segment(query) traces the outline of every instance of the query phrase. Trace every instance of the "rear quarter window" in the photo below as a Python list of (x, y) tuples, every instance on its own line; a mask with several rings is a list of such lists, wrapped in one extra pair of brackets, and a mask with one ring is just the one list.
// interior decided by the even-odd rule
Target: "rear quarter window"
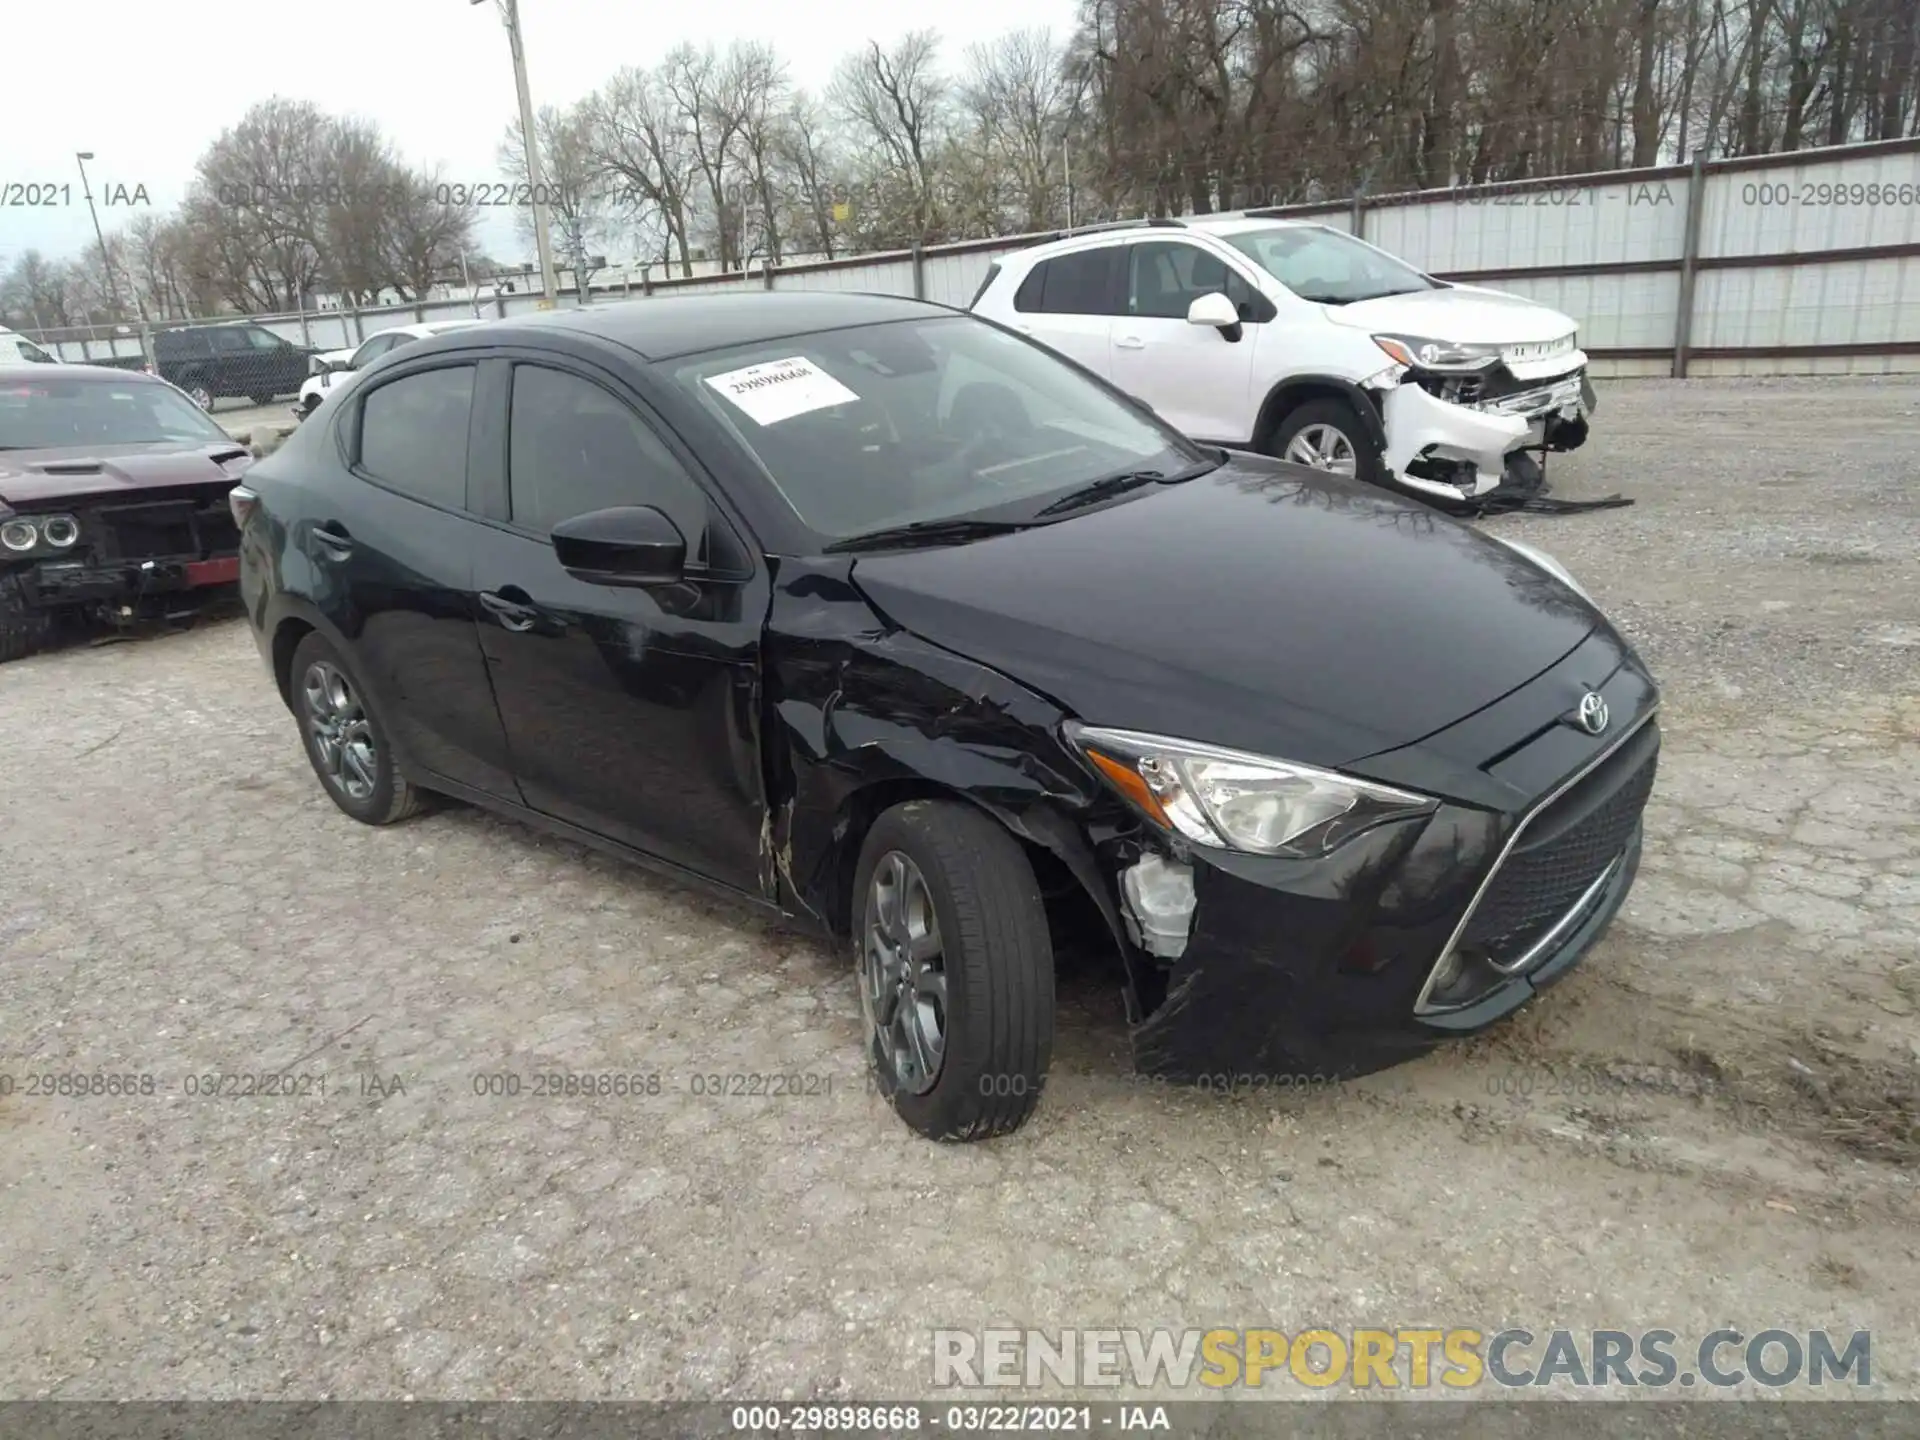
[(1023, 313), (1102, 315), (1116, 313), (1116, 259), (1123, 253), (1120, 247), (1105, 246), (1052, 257), (1038, 264), (1026, 278), (1015, 297), (1015, 309)]
[(1051, 262), (1042, 261), (1031, 269), (1017, 290), (1014, 299), (1014, 310), (1023, 313), (1036, 313), (1041, 311), (1046, 280), (1045, 276)]

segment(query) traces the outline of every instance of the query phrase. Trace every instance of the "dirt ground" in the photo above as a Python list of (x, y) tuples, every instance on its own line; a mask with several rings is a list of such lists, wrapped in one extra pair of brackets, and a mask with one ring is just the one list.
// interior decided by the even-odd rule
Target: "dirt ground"
[[(1639, 884), (1609, 939), (1540, 1003), (1488, 1037), (1327, 1094), (1216, 1097), (1129, 1085), (1120, 1007), (1096, 970), (1065, 973), (1055, 1086), (1027, 1129), (991, 1146), (940, 1148), (912, 1137), (861, 1085), (853, 975), (840, 957), (645, 874), (463, 807), (383, 831), (356, 826), (324, 799), (241, 623), (229, 620), (149, 640), (68, 649), (0, 669), (0, 1072), (151, 1075), (154, 1093), (0, 1101), (0, 1397), (868, 1397), (930, 1394), (933, 1327), (1403, 1327), (1871, 1330), (1874, 1397), (1920, 1398), (1920, 1119), (1920, 380), (1619, 383), (1604, 388), (1593, 442), (1549, 472), (1560, 495), (1631, 494), (1629, 509), (1489, 522), (1556, 553), (1616, 616), (1666, 685), (1666, 744)], [(658, 1075), (659, 1093), (550, 1100), (483, 1093), (495, 1077), (553, 1071)], [(323, 1078), (324, 1093), (208, 1099), (188, 1077), (269, 1072)], [(748, 1072), (819, 1076), (793, 1098), (720, 1098), (702, 1077)]]

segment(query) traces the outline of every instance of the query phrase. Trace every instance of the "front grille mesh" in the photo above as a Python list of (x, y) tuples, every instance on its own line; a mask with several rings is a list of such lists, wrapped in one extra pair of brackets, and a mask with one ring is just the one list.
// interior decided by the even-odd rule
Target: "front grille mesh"
[(1497, 964), (1508, 964), (1560, 921), (1626, 846), (1652, 791), (1657, 767), (1657, 751), (1624, 778), (1614, 777), (1615, 790), (1572, 826), (1562, 829), (1554, 824), (1558, 806), (1591, 803), (1591, 794), (1578, 787), (1536, 818), (1531, 827), (1543, 837), (1530, 846), (1526, 835), (1505, 861), (1478, 905), (1460, 941), (1462, 950), (1479, 953)]

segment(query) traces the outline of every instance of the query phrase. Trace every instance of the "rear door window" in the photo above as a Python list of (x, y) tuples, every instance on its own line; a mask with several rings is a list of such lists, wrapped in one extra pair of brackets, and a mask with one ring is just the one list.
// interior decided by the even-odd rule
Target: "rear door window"
[(450, 509), (465, 509), (468, 435), (476, 371), (473, 365), (457, 365), (419, 372), (379, 385), (367, 392), (361, 401), (358, 468), (369, 477), (407, 495)]

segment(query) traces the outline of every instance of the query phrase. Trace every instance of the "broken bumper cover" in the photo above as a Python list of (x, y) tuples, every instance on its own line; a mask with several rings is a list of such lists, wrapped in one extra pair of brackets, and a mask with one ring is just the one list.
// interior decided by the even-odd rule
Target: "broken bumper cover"
[[(1500, 484), (1508, 453), (1528, 444), (1531, 426), (1526, 418), (1484, 411), (1438, 399), (1416, 384), (1401, 383), (1380, 397), (1386, 440), (1383, 462), (1402, 485), (1452, 499), (1482, 495)], [(1422, 459), (1465, 462), (1475, 467), (1472, 487), (1423, 478), (1409, 472), (1413, 462)]]
[(1617, 864), (1610, 864), (1604, 892), (1522, 972), (1501, 978), (1464, 1007), (1434, 1014), (1417, 1014), (1415, 1009), (1452, 924), (1466, 908), (1470, 884), (1432, 925), (1404, 924), (1386, 914), (1356, 926), (1346, 904), (1313, 886), (1284, 889), (1279, 877), (1201, 861), (1195, 865), (1196, 905), (1192, 940), (1172, 974), (1166, 999), (1131, 1033), (1137, 1071), (1173, 1083), (1258, 1087), (1305, 1085), (1371, 1073), (1425, 1053), (1447, 1039), (1474, 1033), (1502, 1019), (1569, 972), (1599, 939), (1621, 907), (1637, 873), (1641, 844), (1637, 825)]
[[(1624, 666), (1602, 689), (1633, 720), (1597, 746), (1557, 722), (1486, 770), (1486, 776), (1536, 797), (1505, 811), (1446, 801), (1430, 815), (1387, 823), (1318, 859), (1303, 860), (1192, 847), (1181, 857), (1192, 878), (1185, 945), (1160, 963), (1165, 995), (1132, 1025), (1133, 1058), (1140, 1073), (1172, 1082), (1265, 1085), (1305, 1084), (1371, 1073), (1497, 1022), (1569, 972), (1605, 932), (1633, 885), (1640, 859), (1642, 817), (1657, 770), (1659, 743), (1652, 687), (1637, 668)], [(1492, 730), (1482, 714), (1457, 740), (1478, 749)], [(1141, 929), (1138, 895), (1125, 891), (1122, 905), (1132, 929)], [(1176, 929), (1162, 919), (1154, 928), (1169, 938)]]
[(240, 563), (237, 554), (199, 559), (164, 559), (94, 563), (85, 560), (40, 562), (23, 573), (23, 590), (31, 603), (50, 608), (103, 602), (131, 604), (148, 597), (201, 589), (237, 581)]
[[(1397, 481), (1408, 488), (1453, 500), (1484, 496), (1505, 481), (1513, 452), (1543, 447), (1572, 449), (1584, 440), (1586, 420), (1598, 402), (1582, 368), (1539, 385), (1480, 402), (1464, 404), (1443, 399), (1407, 379), (1378, 396), (1386, 442), (1382, 460)], [(1419, 461), (1471, 465), (1471, 479), (1461, 485), (1416, 474), (1412, 467)]]

